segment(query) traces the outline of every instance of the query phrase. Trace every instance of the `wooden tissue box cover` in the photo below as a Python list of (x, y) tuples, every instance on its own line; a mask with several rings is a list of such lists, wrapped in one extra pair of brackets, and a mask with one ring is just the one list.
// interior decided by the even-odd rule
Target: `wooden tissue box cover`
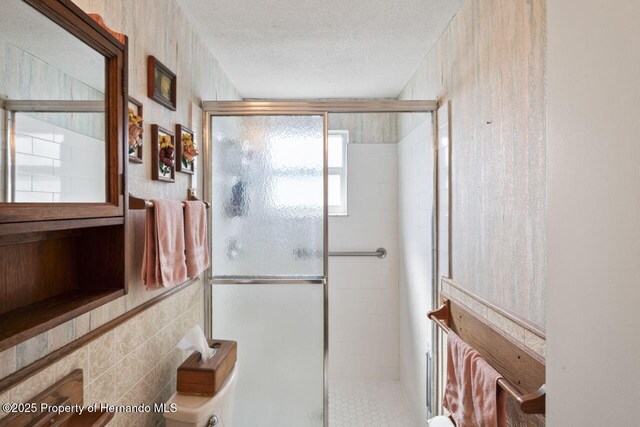
[(187, 394), (191, 394), (211, 396), (215, 395), (222, 386), (233, 368), (237, 359), (237, 341), (212, 340), (208, 340), (209, 347), (217, 348), (216, 354), (206, 362), (202, 362), (200, 353), (194, 352), (181, 364), (177, 371), (177, 392)]

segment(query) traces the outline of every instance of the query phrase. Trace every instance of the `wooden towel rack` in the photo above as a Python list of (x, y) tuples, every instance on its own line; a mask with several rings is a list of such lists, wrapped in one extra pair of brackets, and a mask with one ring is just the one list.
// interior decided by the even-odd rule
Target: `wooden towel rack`
[[(498, 382), (499, 387), (516, 400), (521, 411), (526, 414), (545, 414), (545, 367), (542, 357), (530, 351), (526, 348), (497, 331), (484, 320), (450, 299), (444, 296), (442, 306), (438, 309), (427, 313), (429, 318), (446, 333), (452, 331), (477, 351), (492, 366), (503, 376)], [(525, 390), (537, 390), (528, 394)]]
[[(139, 198), (129, 194), (129, 210), (143, 210), (149, 207), (153, 207), (154, 205), (152, 200), (145, 199)], [(201, 200), (196, 197), (194, 189), (189, 189), (187, 197), (189, 201), (194, 201)], [(209, 202), (204, 201), (203, 202), (208, 210), (211, 206)], [(184, 206), (184, 202), (182, 202), (183, 208)]]
[(29, 399), (29, 403), (34, 405), (31, 411), (15, 412), (8, 415), (0, 420), (0, 426), (24, 427), (45, 426), (74, 427), (72, 426), (99, 427), (106, 426), (113, 418), (115, 413), (102, 410), (75, 412), (64, 412), (58, 413), (46, 410), (42, 411), (43, 405), (72, 407), (76, 405), (83, 406), (83, 373), (82, 369), (76, 369), (37, 395)]

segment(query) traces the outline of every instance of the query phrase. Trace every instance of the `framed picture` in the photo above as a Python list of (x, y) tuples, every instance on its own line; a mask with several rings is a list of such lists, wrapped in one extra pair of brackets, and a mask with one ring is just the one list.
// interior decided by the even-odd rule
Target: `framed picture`
[(143, 149), (143, 108), (142, 103), (131, 97), (129, 98), (128, 113), (129, 145), (128, 146), (129, 162), (134, 163), (142, 163), (143, 159), (142, 155)]
[(193, 131), (177, 123), (176, 128), (176, 136), (177, 152), (176, 167), (179, 172), (193, 175), (195, 172), (195, 162), (198, 155), (197, 146), (195, 142), (195, 136)]
[(149, 97), (167, 108), (174, 111), (176, 110), (176, 91), (177, 87), (176, 80), (177, 82), (176, 75), (154, 57), (150, 55), (148, 58), (148, 83), (147, 88)]
[(157, 125), (151, 125), (152, 141), (152, 179), (155, 180), (169, 182), (175, 182), (175, 135), (171, 132)]

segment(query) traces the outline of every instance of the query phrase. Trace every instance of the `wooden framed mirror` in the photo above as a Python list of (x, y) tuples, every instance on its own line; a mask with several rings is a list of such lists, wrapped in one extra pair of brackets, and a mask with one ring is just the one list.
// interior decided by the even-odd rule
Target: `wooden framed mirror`
[(4, 122), (0, 147), (2, 158), (0, 165), (0, 223), (123, 216), (124, 200), (121, 182), (125, 166), (123, 159), (126, 123), (126, 44), (118, 40), (70, 1), (21, 0), (7, 3), (0, 18), (0, 43), (4, 45), (5, 54), (0, 63), (0, 71), (5, 77), (0, 85), (0, 96)]
[(4, 3), (0, 23), (0, 352), (126, 294), (127, 290), (126, 186), (127, 102), (127, 38), (109, 30), (85, 13), (70, 0), (14, 0)]

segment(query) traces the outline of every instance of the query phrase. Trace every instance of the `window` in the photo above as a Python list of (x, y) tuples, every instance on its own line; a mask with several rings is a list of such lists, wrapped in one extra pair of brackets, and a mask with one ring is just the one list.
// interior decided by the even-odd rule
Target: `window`
[(348, 131), (344, 130), (329, 130), (328, 135), (328, 203), (329, 215), (347, 215), (347, 157)]

